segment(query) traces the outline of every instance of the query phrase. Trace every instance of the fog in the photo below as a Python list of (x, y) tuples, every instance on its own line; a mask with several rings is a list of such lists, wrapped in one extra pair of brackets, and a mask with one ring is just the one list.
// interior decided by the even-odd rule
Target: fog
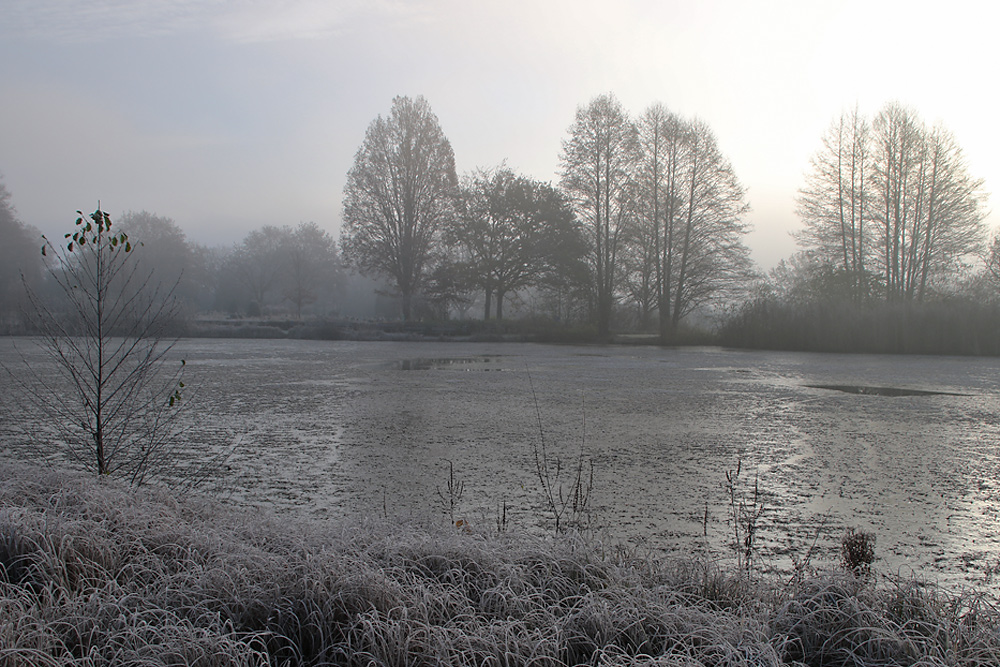
[[(136, 331), (187, 375), (144, 403), (156, 417), (179, 401), (184, 446), (164, 477), (179, 484), (206, 460), (202, 489), (235, 504), (324, 520), (426, 522), (547, 535), (571, 524), (594, 539), (666, 556), (739, 559), (739, 522), (758, 518), (760, 571), (786, 574), (817, 546), (816, 565), (836, 566), (839, 538), (851, 527), (877, 535), (879, 566), (979, 586), (997, 571), (1000, 242), (991, 192), (1000, 180), (1000, 136), (993, 101), (995, 9), (982, 3), (845, 2), (836, 4), (585, 0), (544, 2), (234, 2), (9, 0), (0, 29), (0, 208), (0, 366), (0, 448), (5, 456), (66, 464), (61, 431), (90, 427), (87, 375), (58, 346), (83, 339), (86, 354)], [(62, 389), (31, 393), (60, 366), (81, 396), (83, 419)], [(103, 272), (87, 281), (87, 252), (104, 253), (141, 299)], [(95, 293), (119, 299), (113, 327), (91, 326), (108, 312), (85, 303)], [(553, 497), (587, 498), (562, 516)], [(113, 236), (85, 227), (90, 219), (113, 221)], [(134, 440), (124, 445), (143, 467), (147, 451)], [(145, 366), (157, 381), (161, 357)], [(149, 313), (168, 314), (146, 330)]]
[(930, 123), (944, 121), (965, 148), (972, 171), (993, 187), (1000, 178), (1000, 144), (988, 82), (995, 9), (979, 3), (952, 3), (946, 12), (928, 3), (846, 2), (831, 8), (784, 1), (759, 5), (721, 1), (692, 5), (678, 2), (514, 2), (496, 6), (461, 3), (316, 3), (306, 0), (263, 6), (240, 3), (182, 3), (154, 0), (133, 3), (15, 0), (6, 4), (0, 42), (0, 78), (4, 98), (18, 101), (0, 108), (0, 168), (24, 222), (57, 235), (77, 209), (92, 209), (99, 199), (113, 213), (145, 209), (174, 219), (195, 243), (227, 245), (265, 224), (293, 225), (312, 220), (337, 237), (345, 177), (368, 124), (398, 95), (424, 95), (431, 103), (455, 149), (459, 172), (503, 162), (542, 182), (558, 180), (560, 147), (578, 105), (611, 91), (634, 113), (657, 101), (710, 124), (749, 193), (752, 257), (767, 270), (796, 249), (788, 233), (798, 228), (794, 199), (824, 130), (843, 111), (858, 107), (870, 114), (893, 99), (915, 107)]

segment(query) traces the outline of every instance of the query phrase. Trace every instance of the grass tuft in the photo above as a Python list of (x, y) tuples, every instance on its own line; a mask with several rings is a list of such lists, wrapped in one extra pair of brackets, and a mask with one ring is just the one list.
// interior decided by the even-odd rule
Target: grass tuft
[(510, 533), (492, 535), (372, 521), (349, 524), (279, 521), (265, 512), (237, 511), (197, 497), (180, 500), (153, 489), (130, 490), (113, 482), (14, 464), (0, 468), (0, 665), (241, 665), (601, 665), (619, 667), (638, 665), (971, 665), (1000, 664), (1000, 613), (976, 593), (950, 594), (912, 580), (856, 576), (848, 571), (815, 576), (789, 586), (703, 563), (669, 563), (600, 545), (571, 533), (543, 539)]

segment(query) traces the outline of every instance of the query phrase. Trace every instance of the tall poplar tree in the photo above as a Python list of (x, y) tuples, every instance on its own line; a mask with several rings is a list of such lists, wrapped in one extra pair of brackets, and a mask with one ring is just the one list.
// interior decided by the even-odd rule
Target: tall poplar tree
[(749, 252), (743, 242), (747, 227), (743, 220), (748, 210), (743, 189), (730, 164), (718, 147), (714, 134), (705, 122), (684, 120), (658, 104), (649, 108), (639, 121), (641, 154), (637, 176), (637, 226), (628, 239), (635, 245), (628, 256), (642, 258), (642, 279), (631, 283), (643, 287), (640, 292), (648, 302), (650, 290), (655, 294), (660, 336), (666, 342), (673, 338), (682, 319), (695, 309), (741, 288), (752, 270)]
[(856, 110), (842, 114), (831, 126), (823, 137), (821, 150), (811, 159), (811, 167), (797, 200), (797, 212), (805, 226), (797, 235), (799, 244), (808, 248), (838, 275), (850, 290), (849, 297), (857, 303), (872, 295), (873, 282), (871, 278), (874, 224), (872, 206), (874, 193), (872, 184), (870, 123)]
[(596, 97), (588, 105), (579, 107), (568, 138), (563, 143), (561, 185), (571, 198), (578, 218), (582, 224), (590, 246), (590, 261), (594, 279), (595, 315), (599, 336), (606, 339), (610, 334), (611, 321), (622, 276), (622, 248), (627, 231), (635, 216), (635, 172), (638, 163), (639, 149), (637, 129), (617, 99), (611, 94)]
[(343, 227), (341, 239), (342, 258), (366, 275), (380, 275), (393, 280), (401, 300), (401, 314), (404, 320), (411, 319), (413, 298), (420, 293), (437, 251), (442, 224), (454, 218), (458, 183), (453, 151), (428, 103), (423, 98), (395, 97), (388, 118), (380, 116), (371, 123), (348, 176), (344, 194)]

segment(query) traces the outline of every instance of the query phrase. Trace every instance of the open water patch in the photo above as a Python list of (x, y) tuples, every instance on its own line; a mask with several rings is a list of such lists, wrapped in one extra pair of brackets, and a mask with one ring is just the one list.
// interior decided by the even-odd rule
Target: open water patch
[(420, 358), (398, 360), (391, 365), (395, 370), (410, 371), (451, 370), (489, 372), (506, 370), (502, 365), (502, 355), (481, 355), (483, 356), (461, 357)]
[(804, 385), (811, 388), (830, 390), (862, 395), (893, 397), (946, 395), (947, 396), (966, 396), (969, 394), (962, 394), (951, 392), (931, 390), (924, 390), (900, 387), (882, 387), (876, 386), (854, 385), (814, 384)]

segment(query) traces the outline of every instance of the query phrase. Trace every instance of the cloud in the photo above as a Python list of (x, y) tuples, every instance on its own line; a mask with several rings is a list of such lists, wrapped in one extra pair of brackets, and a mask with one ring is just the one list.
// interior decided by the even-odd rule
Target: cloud
[(223, 0), (9, 0), (0, 34), (56, 41), (97, 42), (125, 36), (138, 37), (162, 36), (197, 30), (205, 25), (206, 19), (211, 20), (227, 7), (227, 3)]
[(238, 42), (259, 42), (328, 37), (344, 27), (347, 22), (362, 12), (367, 3), (361, 1), (325, 2), (318, 0), (286, 0), (282, 2), (273, 2), (249, 5), (235, 5), (231, 10), (218, 18), (217, 27), (225, 39)]
[(0, 30), (0, 35), (53, 41), (96, 42), (125, 37), (159, 37), (208, 31), (224, 41), (243, 43), (313, 39), (329, 37), (343, 31), (349, 23), (359, 21), (397, 22), (418, 20), (422, 14), (432, 12), (433, 4), (392, 0), (276, 0), (265, 2), (244, 0), (8, 0)]

